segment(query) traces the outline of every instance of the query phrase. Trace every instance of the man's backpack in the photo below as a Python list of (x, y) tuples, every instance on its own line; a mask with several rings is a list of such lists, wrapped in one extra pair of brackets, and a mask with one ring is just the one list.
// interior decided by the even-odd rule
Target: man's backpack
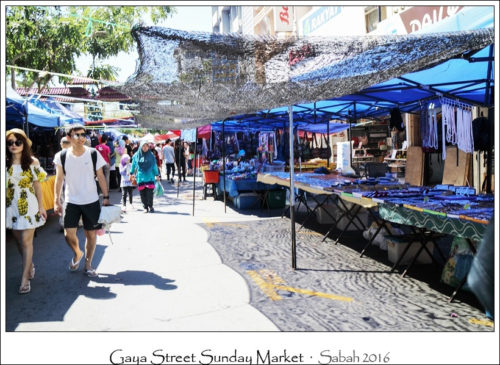
[[(94, 176), (96, 176), (96, 172), (97, 154), (97, 150), (93, 149), (95, 148), (90, 148), (91, 156), (93, 164), (94, 172)], [(67, 151), (66, 149), (63, 149), (60, 156), (62, 168), (65, 176), (65, 163)]]

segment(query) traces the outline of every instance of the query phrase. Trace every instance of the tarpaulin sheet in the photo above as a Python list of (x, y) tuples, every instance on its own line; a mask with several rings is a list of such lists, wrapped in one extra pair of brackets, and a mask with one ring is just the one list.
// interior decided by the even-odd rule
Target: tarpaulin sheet
[(312, 37), (281, 40), (268, 36), (263, 37), (232, 34), (217, 34), (198, 32), (186, 32), (167, 28), (138, 26), (133, 29), (132, 33), (138, 44), (140, 64), (136, 74), (117, 88), (140, 104), (136, 119), (144, 126), (180, 129), (195, 127), (232, 116), (283, 106), (329, 99), (355, 93), (370, 86), (386, 81), (404, 74), (428, 68), (471, 51), (476, 51), (494, 43), (494, 29), (440, 33), (399, 35)]

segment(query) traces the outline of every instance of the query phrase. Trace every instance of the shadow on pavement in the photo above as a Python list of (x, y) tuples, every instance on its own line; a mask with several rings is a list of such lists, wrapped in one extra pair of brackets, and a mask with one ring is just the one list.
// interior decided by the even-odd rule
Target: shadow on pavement
[(177, 288), (177, 286), (169, 284), (175, 281), (175, 280), (164, 278), (152, 272), (132, 270), (127, 270), (115, 274), (99, 273), (99, 278), (90, 279), (96, 283), (109, 284), (138, 285), (151, 285), (161, 290), (172, 290)]

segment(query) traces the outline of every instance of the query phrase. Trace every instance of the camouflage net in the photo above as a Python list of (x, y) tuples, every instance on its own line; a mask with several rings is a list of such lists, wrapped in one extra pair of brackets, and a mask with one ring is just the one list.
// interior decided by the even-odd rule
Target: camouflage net
[(140, 63), (134, 75), (117, 89), (139, 103), (139, 113), (134, 117), (143, 126), (170, 129), (192, 128), (230, 117), (283, 106), (335, 98), (355, 93), (365, 88), (402, 75), (427, 68), (452, 58), (462, 57), (465, 53), (479, 50), (494, 43), (494, 29), (415, 35), (377, 35), (334, 37), (314, 37), (281, 40), (270, 36), (262, 37), (233, 34), (226, 35), (198, 32), (188, 32), (165, 28), (137, 26), (132, 31), (133, 37), (137, 41)]

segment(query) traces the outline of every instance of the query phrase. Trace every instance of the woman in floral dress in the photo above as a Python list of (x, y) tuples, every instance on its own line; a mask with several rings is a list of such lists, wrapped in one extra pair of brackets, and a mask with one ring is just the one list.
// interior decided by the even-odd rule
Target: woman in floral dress
[(46, 172), (41, 168), (38, 160), (32, 156), (31, 149), (32, 142), (21, 129), (15, 128), (6, 132), (6, 145), (7, 149), (6, 158), (6, 229), (12, 229), (16, 240), (18, 249), (22, 256), (23, 270), (19, 294), (25, 294), (31, 291), (30, 280), (35, 276), (35, 268), (32, 261), (33, 251), (33, 240), (35, 229), (45, 223), (47, 215), (42, 203), (42, 192), (40, 182), (46, 178)]

